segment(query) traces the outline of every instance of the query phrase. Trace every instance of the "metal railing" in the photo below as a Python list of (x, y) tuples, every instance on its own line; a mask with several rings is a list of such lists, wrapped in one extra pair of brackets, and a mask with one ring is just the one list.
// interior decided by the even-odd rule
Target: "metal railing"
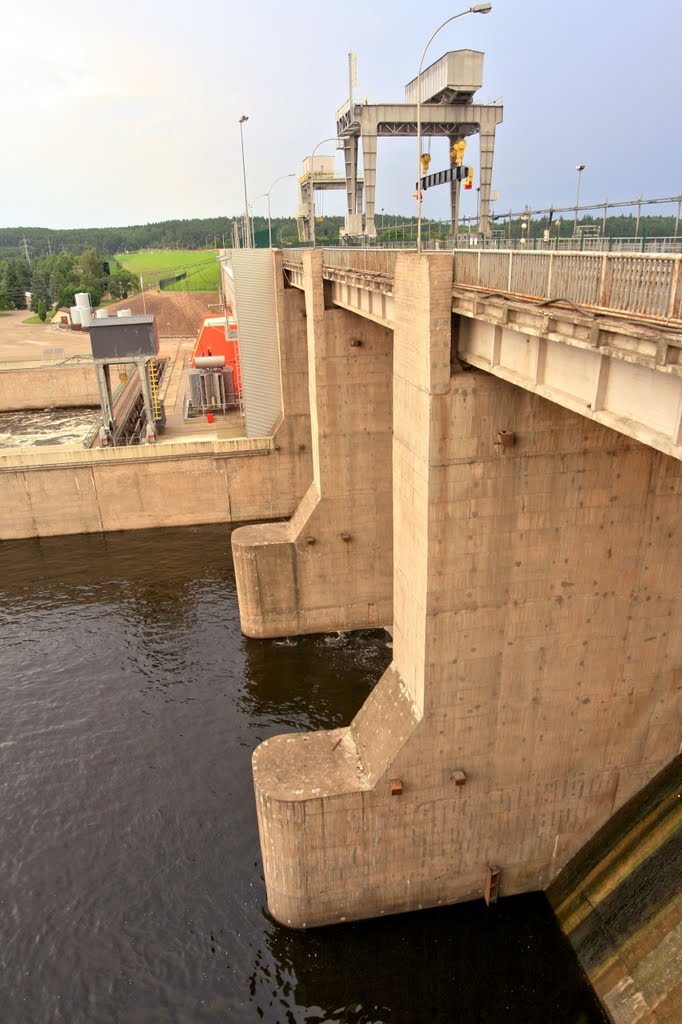
[(542, 299), (564, 299), (578, 304), (625, 312), (637, 313), (651, 318), (682, 319), (681, 256), (672, 255), (569, 252), (520, 252), (468, 251), (456, 250), (454, 254), (454, 283)]
[(546, 241), (540, 238), (483, 237), (467, 233), (449, 237), (443, 246), (450, 249), (482, 249), (534, 251), (553, 251), (659, 253), (674, 254), (682, 253), (682, 239), (671, 236), (654, 236), (649, 238), (629, 236), (618, 237), (586, 236), (563, 238), (555, 237)]
[(288, 248), (283, 251), (283, 260), (285, 264), (294, 265), (302, 265), (303, 259), (303, 248)]
[(395, 262), (398, 250), (370, 248), (360, 249), (342, 247), (336, 248), (330, 248), (324, 247), (323, 263), (325, 267), (335, 268), (380, 275), (387, 277), (393, 277), (395, 269)]
[[(360, 273), (378, 274), (389, 277), (393, 277), (397, 249), (346, 247), (325, 247), (320, 249), (323, 253), (323, 264), (326, 268), (344, 269)], [(283, 254), (283, 262), (285, 267), (301, 267), (303, 262), (303, 249), (286, 249)]]
[[(543, 299), (564, 299), (579, 305), (637, 314), (653, 319), (682, 320), (682, 255), (534, 251), (454, 250), (453, 284), (481, 288), (506, 294)], [(392, 278), (395, 270), (396, 250), (324, 248), (323, 262), (325, 269), (340, 269)]]

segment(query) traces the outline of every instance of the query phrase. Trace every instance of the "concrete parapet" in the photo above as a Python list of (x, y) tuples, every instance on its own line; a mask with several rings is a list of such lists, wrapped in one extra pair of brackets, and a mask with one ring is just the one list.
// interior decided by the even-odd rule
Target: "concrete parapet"
[(482, 895), (489, 865), (501, 868), (501, 895), (544, 888), (603, 823), (678, 752), (682, 639), (674, 627), (682, 602), (682, 551), (678, 512), (682, 467), (673, 459), (478, 370), (450, 375), (450, 258), (400, 255), (396, 264), (393, 469), (394, 525), (394, 661), (348, 730), (272, 738), (254, 753), (254, 778), (269, 908), (278, 920), (293, 927), (305, 927), (470, 899)]
[(8, 369), (0, 368), (0, 412), (11, 411), (88, 406), (99, 406), (99, 395), (94, 364), (89, 361), (84, 363), (61, 366), (36, 366)]
[(239, 528), (232, 538), (242, 629), (247, 636), (262, 637), (376, 626), (389, 622), (392, 614), (391, 541), (391, 387), (392, 331), (345, 310), (326, 308), (321, 269), (322, 252), (304, 253), (304, 269), (307, 327), (309, 396), (312, 440), (313, 482), (289, 523)]

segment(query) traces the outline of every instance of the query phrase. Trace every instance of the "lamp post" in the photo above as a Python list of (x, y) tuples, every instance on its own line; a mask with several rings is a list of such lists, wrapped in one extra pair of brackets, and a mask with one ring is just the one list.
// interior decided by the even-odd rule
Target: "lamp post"
[(249, 208), (247, 190), (247, 184), (244, 149), (243, 128), (243, 124), (248, 120), (248, 116), (242, 115), (239, 120), (241, 144), (241, 150), (243, 169), (243, 181), (245, 209), (244, 220), (245, 236), (244, 240), (246, 249), (251, 247), (251, 234), (249, 218)]
[(421, 204), (422, 200), (421, 179), (422, 175), (421, 168), (421, 95), (422, 87), (421, 78), (423, 62), (427, 51), (431, 43), (439, 31), (449, 23), (469, 13), (488, 14), (492, 9), (492, 3), (488, 2), (474, 5), (444, 20), (434, 31), (428, 40), (421, 55), (417, 78), (417, 202), (418, 206), (417, 213), (417, 251), (421, 252)]
[(248, 208), (249, 212), (249, 227), (251, 242), (251, 247), (256, 248), (255, 235), (255, 224), (253, 208), (253, 203), (254, 202), (250, 203)]
[(574, 230), (574, 236), (577, 236), (578, 232), (578, 213), (582, 173), (586, 167), (581, 163), (575, 166), (578, 174), (577, 183), (577, 189), (575, 213)]
[(337, 136), (320, 141), (314, 148), (311, 155), (310, 186), (309, 215), (310, 216), (311, 236), (312, 246), (316, 247), (314, 206), (314, 157), (317, 150), (320, 146), (328, 142), (337, 141)]
[(268, 221), (269, 243), (269, 248), (272, 248), (271, 206), (270, 205), (271, 193), (277, 183), (289, 177), (295, 177), (294, 171), (281, 176), (274, 181), (267, 192), (256, 197), (253, 202), (255, 203), (259, 198), (267, 198), (268, 204)]

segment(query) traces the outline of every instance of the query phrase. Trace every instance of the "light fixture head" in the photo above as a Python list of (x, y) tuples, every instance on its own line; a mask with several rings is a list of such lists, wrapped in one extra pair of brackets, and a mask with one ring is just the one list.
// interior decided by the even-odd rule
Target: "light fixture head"
[(493, 4), (489, 2), (477, 4), (471, 7), (471, 12), (476, 13), (487, 14), (491, 12)]
[(578, 164), (577, 166), (576, 164), (576, 169), (578, 172), (582, 172), (585, 168), (585, 165), (583, 164)]
[(239, 123), (242, 123), (248, 121), (248, 119), (249, 119), (247, 115), (242, 115), (239, 121)]

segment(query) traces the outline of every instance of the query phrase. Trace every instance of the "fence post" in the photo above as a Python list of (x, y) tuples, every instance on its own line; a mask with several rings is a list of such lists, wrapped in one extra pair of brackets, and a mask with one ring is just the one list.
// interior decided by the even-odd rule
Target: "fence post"
[(513, 251), (512, 249), (509, 250), (508, 273), (507, 291), (510, 292), (512, 291), (512, 272), (513, 268), (512, 264), (513, 258)]
[(600, 280), (598, 294), (598, 305), (604, 307), (608, 306), (606, 299), (607, 269), (609, 257), (608, 253), (602, 254)]
[(674, 266), (672, 277), (669, 306), (667, 314), (669, 319), (682, 319), (682, 275), (681, 271), (682, 261), (682, 256), (676, 256)]
[(548, 274), (546, 288), (546, 298), (552, 298), (551, 290), (552, 284), (553, 269), (554, 257), (554, 252), (550, 251), (549, 256), (549, 261)]

